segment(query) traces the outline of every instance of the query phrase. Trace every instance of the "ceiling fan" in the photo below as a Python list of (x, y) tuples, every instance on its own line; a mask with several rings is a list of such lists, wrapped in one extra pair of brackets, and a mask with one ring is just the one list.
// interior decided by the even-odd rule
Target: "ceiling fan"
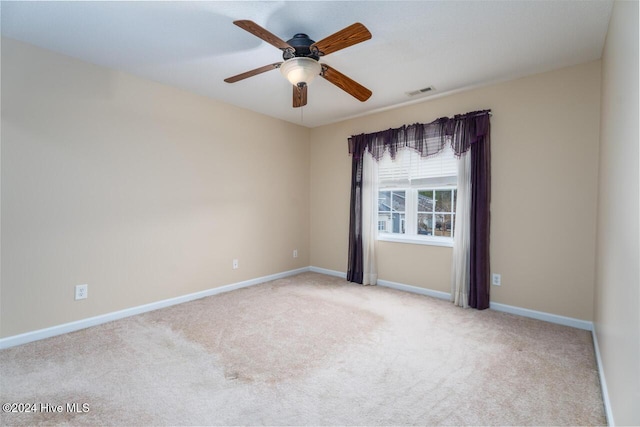
[(250, 20), (237, 20), (234, 24), (270, 44), (283, 51), (284, 62), (277, 62), (224, 79), (228, 83), (233, 83), (277, 68), (293, 84), (293, 108), (301, 107), (307, 104), (307, 85), (317, 74), (362, 102), (366, 101), (372, 94), (370, 90), (328, 65), (319, 62), (319, 58), (369, 39), (373, 36), (362, 23), (355, 23), (317, 42), (313, 41), (304, 33), (295, 34), (291, 39), (286, 42)]

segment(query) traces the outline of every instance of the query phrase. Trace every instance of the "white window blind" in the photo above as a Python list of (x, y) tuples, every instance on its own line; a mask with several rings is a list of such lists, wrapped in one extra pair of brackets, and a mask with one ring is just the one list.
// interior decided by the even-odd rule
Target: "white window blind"
[(428, 158), (422, 158), (416, 151), (409, 149), (403, 149), (398, 152), (394, 161), (387, 151), (384, 156), (379, 162), (379, 166), (378, 175), (380, 188), (402, 187), (411, 186), (435, 186), (456, 185), (457, 181), (457, 160), (449, 144), (447, 144), (443, 150), (436, 156)]

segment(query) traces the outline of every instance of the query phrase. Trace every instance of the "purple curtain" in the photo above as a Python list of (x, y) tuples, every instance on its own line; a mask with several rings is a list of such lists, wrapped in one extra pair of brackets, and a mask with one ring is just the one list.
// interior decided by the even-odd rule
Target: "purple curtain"
[(480, 134), (474, 133), (478, 138), (471, 145), (471, 186), (470, 245), (470, 276), (469, 305), (474, 308), (481, 309), (489, 308), (490, 302), (489, 294), (490, 284), (490, 261), (489, 257), (490, 235), (490, 202), (491, 184), (490, 161), (490, 127), (489, 116), (486, 116), (486, 120), (474, 122), (483, 127)]
[(458, 157), (470, 149), (472, 167), (471, 174), (472, 186), (471, 217), (470, 306), (479, 309), (489, 308), (489, 273), (490, 269), (489, 248), (490, 224), (490, 110), (482, 110), (454, 116), (453, 118), (444, 117), (427, 124), (418, 123), (368, 134), (352, 135), (348, 140), (349, 152), (352, 156), (352, 170), (349, 245), (347, 280), (362, 284), (363, 270), (363, 254), (361, 228), (362, 215), (361, 196), (363, 158), (367, 150), (378, 162), (387, 150), (394, 159), (399, 150), (407, 148), (415, 150), (423, 157), (430, 157), (436, 155), (449, 143)]
[(365, 144), (366, 139), (361, 135), (349, 138), (350, 151), (352, 154), (352, 168), (350, 209), (349, 242), (347, 281), (363, 284), (363, 260), (362, 229), (362, 181), (363, 157), (366, 149)]

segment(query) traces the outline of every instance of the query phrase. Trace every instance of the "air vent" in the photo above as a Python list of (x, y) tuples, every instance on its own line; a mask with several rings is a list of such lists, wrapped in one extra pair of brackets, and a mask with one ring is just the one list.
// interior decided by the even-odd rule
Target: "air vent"
[(432, 86), (431, 86), (417, 90), (405, 93), (409, 96), (413, 96), (422, 94), (430, 92), (435, 90), (436, 89)]

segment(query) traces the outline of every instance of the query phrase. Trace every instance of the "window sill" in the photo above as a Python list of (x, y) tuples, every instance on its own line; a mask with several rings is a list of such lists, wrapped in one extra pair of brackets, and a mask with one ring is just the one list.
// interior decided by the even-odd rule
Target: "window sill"
[(392, 242), (413, 244), (435, 246), (449, 247), (453, 247), (453, 240), (447, 239), (440, 239), (437, 237), (426, 238), (424, 237), (417, 237), (402, 235), (396, 235), (384, 233), (383, 235), (382, 233), (378, 235), (378, 241)]

